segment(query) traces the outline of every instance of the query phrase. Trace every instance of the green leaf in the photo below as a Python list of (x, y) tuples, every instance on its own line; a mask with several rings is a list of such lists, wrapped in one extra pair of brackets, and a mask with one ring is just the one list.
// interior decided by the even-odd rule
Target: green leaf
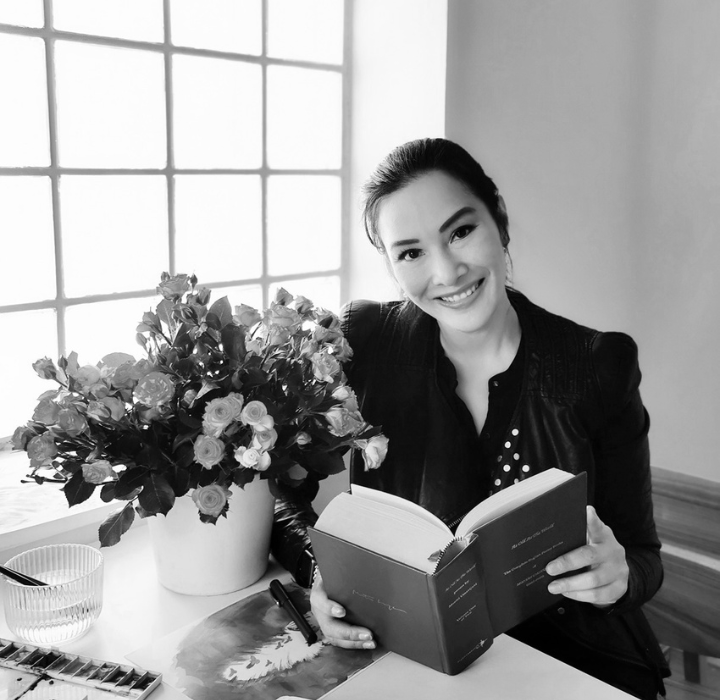
[(232, 308), (226, 295), (213, 303), (208, 312), (208, 318), (212, 313), (218, 318), (219, 324), (218, 329), (221, 329), (232, 323)]
[(90, 484), (84, 480), (82, 470), (77, 470), (63, 488), (69, 506), (76, 505), (85, 501), (91, 496), (95, 489), (96, 484)]
[(231, 360), (239, 361), (243, 360), (246, 353), (245, 332), (242, 328), (231, 323), (222, 328), (221, 333), (221, 339), (225, 352)]
[(140, 504), (147, 512), (167, 514), (174, 504), (175, 496), (174, 492), (164, 476), (155, 472), (149, 472), (143, 483), (143, 488), (137, 499)]
[(112, 546), (116, 544), (120, 541), (120, 537), (128, 530), (134, 521), (135, 513), (131, 503), (127, 503), (121, 510), (110, 515), (101, 525), (99, 529), (99, 539), (101, 547)]

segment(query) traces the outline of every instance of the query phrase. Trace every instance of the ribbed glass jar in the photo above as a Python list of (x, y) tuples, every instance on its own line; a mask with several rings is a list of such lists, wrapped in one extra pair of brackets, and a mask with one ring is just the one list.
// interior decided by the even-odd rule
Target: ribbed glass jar
[(74, 544), (54, 544), (33, 549), (15, 556), (7, 562), (6, 566), (44, 582), (45, 586), (27, 586), (10, 580), (6, 581), (5, 611), (8, 628), (22, 640), (38, 645), (63, 643), (76, 638), (85, 633), (101, 613), (103, 598), (103, 556), (97, 549), (88, 545)]

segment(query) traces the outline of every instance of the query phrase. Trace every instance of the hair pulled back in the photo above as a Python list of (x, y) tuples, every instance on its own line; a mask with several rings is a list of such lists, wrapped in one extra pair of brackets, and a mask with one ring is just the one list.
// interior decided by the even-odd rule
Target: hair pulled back
[(503, 201), (494, 182), (485, 172), (479, 163), (461, 146), (445, 138), (426, 138), (411, 141), (397, 147), (387, 155), (363, 187), (364, 202), (363, 209), (363, 221), (368, 238), (377, 249), (384, 253), (384, 248), (377, 228), (378, 208), (384, 198), (406, 186), (423, 175), (435, 171), (442, 172), (458, 181), (483, 202), (499, 229), (501, 244), (506, 248), (509, 242), (508, 217)]

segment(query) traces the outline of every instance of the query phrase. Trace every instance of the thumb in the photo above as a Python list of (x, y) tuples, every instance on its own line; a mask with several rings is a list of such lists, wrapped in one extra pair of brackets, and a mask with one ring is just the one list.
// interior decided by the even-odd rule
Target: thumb
[(587, 506), (587, 535), (588, 543), (598, 543), (604, 540), (604, 532), (605, 526), (593, 506)]

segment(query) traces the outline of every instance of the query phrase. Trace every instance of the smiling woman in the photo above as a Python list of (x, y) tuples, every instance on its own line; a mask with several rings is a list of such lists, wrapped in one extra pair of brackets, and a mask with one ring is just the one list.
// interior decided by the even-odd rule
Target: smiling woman
[[(601, 333), (544, 310), (507, 285), (506, 248), (509, 242), (507, 213), (496, 186), (467, 151), (444, 139), (423, 139), (401, 145), (384, 160), (366, 186), (365, 224), (369, 239), (384, 256), (406, 299), (399, 303), (352, 302), (344, 308), (344, 326), (355, 355), (345, 370), (368, 420), (381, 425), (390, 443), (385, 463), (371, 474), (355, 459), (350, 482), (401, 496), (426, 508), (451, 526), (486, 497), (551, 466), (588, 475), (588, 544), (550, 562), (545, 572), (554, 577), (548, 591), (560, 596), (554, 606), (510, 630), (511, 635), (571, 665), (642, 698), (656, 698), (667, 666), (640, 608), (659, 588), (663, 572), (652, 514), (648, 441), (648, 419), (640, 397), (637, 346), (622, 333)], [(309, 490), (289, 494), (277, 505), (273, 552), (305, 584), (312, 553), (306, 530), (316, 517), (309, 508)], [(315, 577), (311, 602), (317, 620), (331, 643), (350, 648), (374, 647), (373, 631), (362, 626), (362, 620), (344, 621), (345, 610), (326, 596), (320, 577)]]

